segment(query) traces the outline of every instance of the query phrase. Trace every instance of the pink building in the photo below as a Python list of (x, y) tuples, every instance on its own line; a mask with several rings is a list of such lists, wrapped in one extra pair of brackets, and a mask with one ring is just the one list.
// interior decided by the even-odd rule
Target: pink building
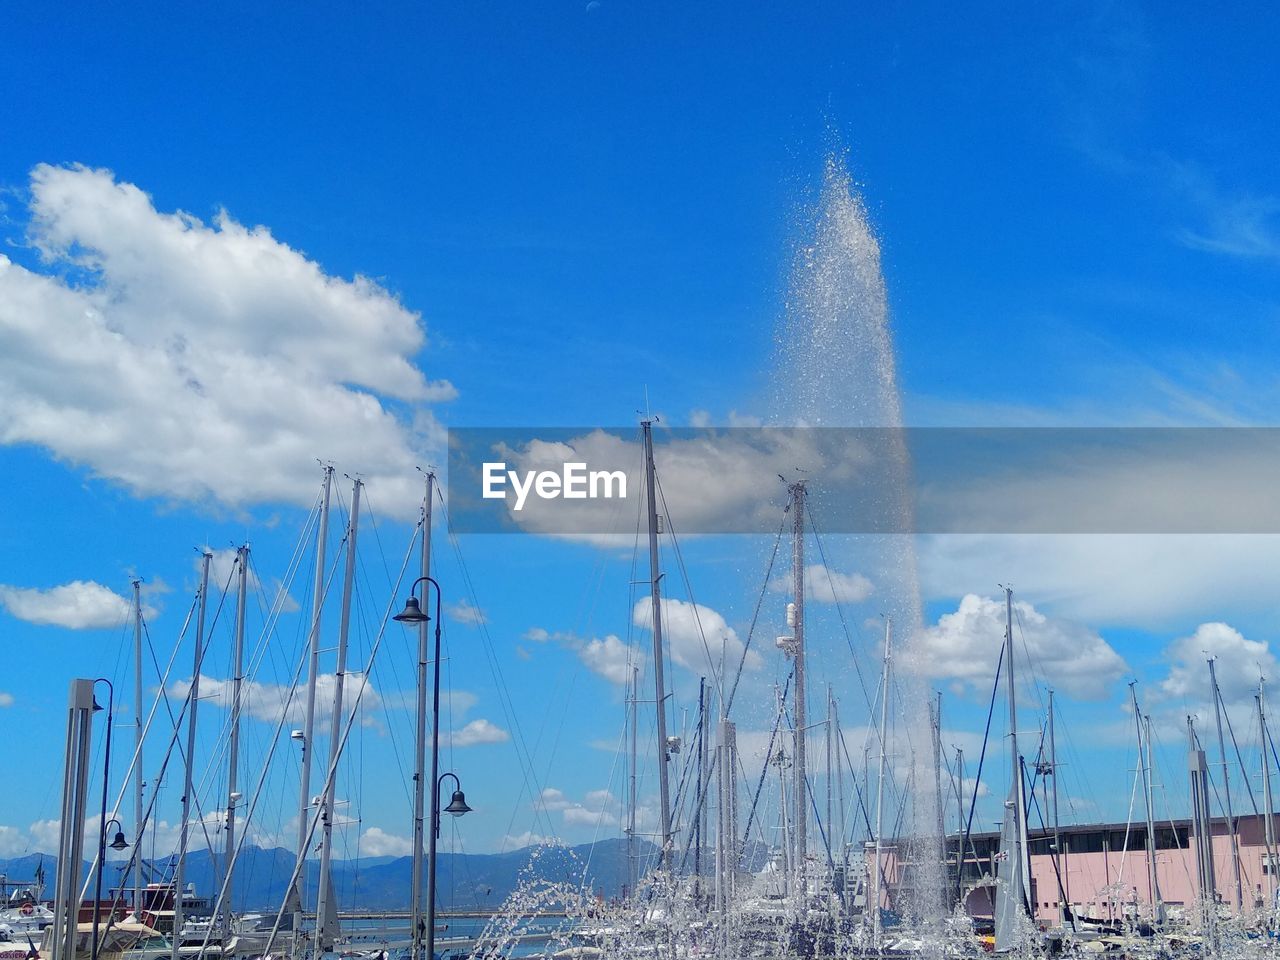
[[(1111, 920), (1135, 915), (1149, 919), (1152, 899), (1147, 858), (1145, 824), (1118, 823), (1062, 827), (1060, 831), (1062, 856), (1052, 855), (1053, 835), (1034, 830), (1029, 837), (1033, 903), (1036, 919), (1048, 925), (1059, 922), (1061, 902), (1070, 903), (1076, 914)], [(1190, 821), (1184, 820), (1156, 825), (1156, 881), (1161, 899), (1171, 916), (1194, 908), (1198, 898), (1197, 861)], [(1251, 815), (1237, 818), (1241, 891), (1246, 911), (1265, 904), (1280, 882), (1280, 861), (1266, 847), (1263, 817)], [(972, 834), (964, 856), (962, 887), (966, 911), (972, 916), (990, 918), (993, 912), (999, 833)], [(1212, 820), (1212, 844), (1216, 899), (1233, 910), (1238, 909), (1230, 838), (1225, 819)], [(913, 885), (913, 867), (891, 846), (885, 853), (884, 869), (890, 886), (884, 905), (892, 910), (896, 896)], [(958, 837), (947, 836), (948, 871), (954, 884)], [(868, 865), (875, 859), (869, 852)]]

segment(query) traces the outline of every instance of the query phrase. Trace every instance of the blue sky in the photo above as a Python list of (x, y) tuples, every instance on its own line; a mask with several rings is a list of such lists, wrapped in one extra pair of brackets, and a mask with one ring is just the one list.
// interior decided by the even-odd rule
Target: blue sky
[[(103, 367), (93, 372), (100, 397), (13, 333), (30, 302), (2, 287), (0, 406), (0, 583), (19, 592), (90, 580), (125, 595), (131, 573), (166, 584), (150, 627), (162, 651), (173, 645), (195, 582), (195, 547), (251, 542), (264, 584), (282, 575), (320, 480), (314, 457), (366, 475), (379, 532), (365, 599), (365, 638), (411, 535), (405, 496), (445, 426), (629, 424), (647, 401), (676, 424), (701, 411), (764, 416), (788, 275), (830, 150), (844, 151), (880, 241), (908, 424), (1272, 424), (1275, 416), (1280, 209), (1269, 8), (1206, 17), (1202, 9), (1110, 4), (1050, 8), (623, 3), (325, 6), (321, 9), (9, 9), (2, 15), (0, 227), (12, 267), (83, 291), (96, 279), (65, 257), (88, 237), (122, 255), (103, 312), (129, 331), (116, 371), (151, 344), (142, 325), (154, 320), (195, 352), (216, 339), (223, 359), (264, 351), (287, 396), (308, 376), (378, 394), (392, 446), (374, 450), (351, 411), (255, 397), (224, 437), (217, 419), (169, 422), (164, 383), (131, 378), (134, 401), (96, 419), (84, 413), (118, 401)], [(612, 754), (598, 746), (619, 736), (620, 689), (587, 665), (591, 640), (647, 641), (632, 621), (631, 552), (524, 537), (460, 538), (485, 625), (449, 622), (451, 685), (475, 698), (457, 725), (480, 719), (526, 739), (456, 748), (453, 761), (478, 812), (458, 827), (467, 849), (492, 850), (527, 831), (590, 838), (591, 791), (621, 792)], [(1106, 688), (1064, 703), (1065, 718), (1105, 761), (1079, 788), (1079, 817), (1124, 817), (1124, 680), (1137, 676), (1169, 718), (1204, 701), (1177, 671), (1210, 645), (1235, 667), (1233, 697), (1247, 709), (1250, 663), (1269, 662), (1278, 566), (1273, 537), (920, 543), (927, 623), (956, 612), (965, 593), (991, 598), (1005, 579), (1068, 637), (1101, 637), (1125, 664)], [(27, 622), (6, 602), (0, 625), (9, 659), (0, 724), (31, 739), (30, 788), (0, 808), (7, 853), (41, 848), (32, 825), (56, 817), (62, 706), (70, 677), (108, 675), (127, 685), (120, 624), (76, 630)], [(243, 239), (244, 249), (297, 251), (300, 279), (254, 285), (223, 261), (169, 259), (155, 270), (122, 265), (160, 212), (231, 221), (271, 232)], [(768, 546), (711, 539), (686, 546), (695, 597), (745, 637)], [(381, 851), (401, 851), (410, 824), (403, 789), (360, 795), (361, 829), (382, 831)], [(389, 771), (408, 748), (408, 712), (394, 710), (361, 733), (368, 762)], [(930, 679), (947, 691), (957, 741), (982, 729), (985, 693), (953, 676)], [(34, 439), (30, 398), (77, 401), (80, 413)], [(304, 316), (310, 304), (335, 326), (312, 337), (270, 326), (280, 311)], [(818, 611), (837, 685), (851, 683), (832, 609)], [(869, 655), (875, 596), (851, 605), (852, 642)], [(453, 550), (441, 544), (438, 573), (451, 604), (466, 598)], [(49, 339), (75, 346), (75, 311), (39, 320)], [(765, 703), (780, 665), (769, 644), (750, 690)], [(237, 441), (272, 431), (291, 439), (279, 451), (260, 443), (237, 465)], [(1178, 745), (1168, 734), (1169, 803), (1181, 813)], [(131, 183), (155, 208), (108, 216)], [(376, 283), (344, 302), (316, 276)], [(412, 669), (399, 660), (374, 678), (389, 697)], [(879, 577), (850, 546), (843, 572)], [(561, 791), (536, 818), (526, 790)], [(686, 706), (697, 672), (678, 668), (677, 688)], [(418, 373), (378, 374), (388, 359), (411, 360)], [(1240, 632), (1198, 634), (1216, 620)], [(527, 762), (533, 787), (510, 781)], [(222, 414), (239, 393), (222, 383)], [(293, 644), (300, 616), (281, 624)]]

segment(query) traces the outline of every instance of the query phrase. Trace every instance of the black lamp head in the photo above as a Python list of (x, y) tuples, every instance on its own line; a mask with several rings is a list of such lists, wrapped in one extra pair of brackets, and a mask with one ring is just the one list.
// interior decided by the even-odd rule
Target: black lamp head
[(459, 789), (453, 792), (450, 804), (446, 807), (444, 812), (454, 816), (461, 816), (473, 810), (466, 802), (463, 790)]
[(120, 851), (126, 849), (129, 845), (125, 838), (124, 834), (122, 830), (118, 830), (115, 835), (113, 840), (109, 845), (112, 850)]
[(411, 595), (406, 601), (405, 607), (403, 611), (392, 618), (396, 621), (409, 624), (420, 624), (429, 621), (430, 617), (421, 610), (417, 597)]

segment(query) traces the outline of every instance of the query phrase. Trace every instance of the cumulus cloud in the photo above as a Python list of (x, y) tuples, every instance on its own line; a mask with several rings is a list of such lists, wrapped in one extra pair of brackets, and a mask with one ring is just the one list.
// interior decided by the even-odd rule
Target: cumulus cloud
[(29, 850), (27, 833), (19, 828), (0, 824), (0, 857), (7, 858), (15, 858), (26, 854)]
[(454, 621), (461, 624), (472, 626), (480, 625), (487, 621), (487, 617), (483, 610), (472, 604), (464, 598), (456, 603), (445, 604), (445, 613)]
[(111, 171), (41, 165), (32, 170), (27, 234), (47, 270), (30, 270), (0, 255), (0, 444), (33, 444), (143, 496), (210, 501), (236, 507), (262, 502), (312, 503), (316, 486), (316, 456), (357, 467), (378, 492), (383, 511), (412, 517), (421, 494), (413, 468), (425, 447), (438, 441), (437, 426), (425, 405), (453, 398), (448, 382), (430, 382), (411, 360), (424, 343), (421, 319), (373, 280), (336, 278), (261, 227), (246, 227), (222, 211), (209, 224), (185, 212), (161, 213), (141, 188), (116, 180)]
[[(874, 591), (873, 583), (861, 573), (843, 573), (831, 569), (822, 564), (807, 565), (804, 574), (807, 599), (820, 603), (858, 603), (867, 599)], [(792, 583), (790, 575), (781, 575), (770, 582), (770, 591), (777, 593), (788, 593), (791, 589)]]
[(507, 742), (510, 738), (510, 734), (505, 730), (485, 718), (478, 718), (469, 722), (460, 729), (452, 731), (449, 736), (449, 743), (455, 747), (467, 747), (482, 744), (489, 744)]
[(1079, 620), (1154, 629), (1182, 630), (1186, 624), (1212, 620), (1224, 609), (1255, 613), (1269, 610), (1268, 598), (1280, 590), (1280, 535), (1183, 534), (1149, 535), (1136, 534), (984, 535), (958, 534), (920, 537), (920, 568), (923, 588), (929, 596), (955, 596), (984, 591), (1016, 569), (1022, 594), (1052, 599), (1055, 608)]
[(593, 639), (585, 643), (578, 651), (579, 660), (594, 673), (617, 685), (626, 685), (631, 678), (633, 667), (642, 662), (640, 655), (634, 647), (626, 644), (615, 635), (609, 635), (601, 639)]
[(410, 855), (412, 851), (412, 839), (388, 833), (378, 827), (370, 827), (361, 834), (360, 841), (360, 850), (363, 855), (374, 857), (386, 856), (401, 857)]
[[(692, 671), (704, 671), (719, 663), (722, 653), (726, 663), (736, 665), (745, 647), (733, 628), (729, 626), (722, 615), (710, 607), (673, 598), (664, 598), (661, 602), (663, 633), (672, 661)], [(652, 603), (648, 598), (637, 601), (633, 609), (633, 624), (640, 629), (652, 631)], [(753, 651), (749, 651), (745, 661), (745, 669), (758, 670), (764, 665), (761, 657)]]
[(1165, 651), (1165, 658), (1170, 664), (1168, 675), (1156, 686), (1158, 699), (1175, 701), (1203, 716), (1212, 711), (1212, 695), (1207, 661), (1212, 658), (1223, 702), (1229, 707), (1252, 708), (1260, 677), (1274, 678), (1280, 675), (1276, 659), (1267, 642), (1250, 640), (1225, 622), (1202, 623), (1192, 635), (1174, 641)]
[(626, 685), (630, 680), (633, 666), (644, 664), (644, 656), (635, 645), (629, 645), (613, 634), (600, 638), (585, 639), (568, 632), (552, 632), (540, 627), (532, 627), (523, 635), (524, 639), (541, 644), (553, 642), (573, 651), (581, 662), (594, 673), (619, 686)]
[[(99, 629), (116, 627), (133, 617), (133, 602), (97, 582), (76, 580), (60, 586), (44, 589), (0, 585), (0, 603), (12, 617), (34, 624), (56, 626), (72, 629)], [(143, 606), (144, 616), (151, 617), (155, 609)]]
[[(1017, 656), (1025, 660), (1028, 652), (1037, 678), (1079, 699), (1103, 699), (1110, 686), (1127, 672), (1127, 664), (1099, 634), (1087, 627), (1065, 619), (1049, 618), (1027, 602), (1015, 601), (1015, 632)], [(915, 642), (911, 663), (924, 676), (956, 680), (973, 690), (989, 690), (997, 664), (1005, 630), (1005, 601), (969, 594), (963, 597), (956, 611), (941, 616), (937, 624), (924, 630)], [(1025, 662), (1021, 676), (1028, 678)]]
[(516, 835), (509, 834), (505, 835), (502, 841), (501, 848), (505, 850), (512, 849), (521, 849), (533, 846), (538, 846), (553, 842), (555, 838), (547, 836), (531, 831), (526, 831)]
[(566, 826), (594, 826), (603, 823), (615, 825), (620, 825), (621, 803), (608, 789), (590, 790), (581, 801), (571, 800), (559, 788), (544, 788), (540, 797), (535, 803), (535, 807), (549, 813), (560, 813)]
[[(304, 690), (298, 689), (290, 699), (291, 686), (245, 679), (241, 687), (241, 716), (275, 724), (284, 713), (290, 723), (301, 723), (305, 720), (306, 699)], [(229, 710), (233, 701), (233, 680), (208, 676), (201, 673), (199, 691), (199, 701)], [(384, 701), (370, 679), (364, 686), (360, 702), (365, 725), (375, 725), (372, 715), (382, 707)], [(336, 675), (326, 673), (317, 675), (316, 692), (317, 704), (332, 703), (336, 687)], [(344, 685), (345, 712), (349, 712), (366, 676), (361, 671), (346, 673)], [(188, 695), (191, 683), (185, 679), (170, 683), (169, 692), (171, 697), (182, 699)]]
[(0, 708), (5, 708), (13, 706), (15, 699), (11, 693), (0, 691)]

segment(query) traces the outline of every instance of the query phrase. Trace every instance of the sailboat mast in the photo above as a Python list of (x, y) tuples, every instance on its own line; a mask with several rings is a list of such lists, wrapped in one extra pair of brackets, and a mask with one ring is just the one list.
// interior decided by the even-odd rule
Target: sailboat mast
[(658, 752), (657, 756), (660, 802), (660, 845), (658, 867), (663, 872), (669, 867), (671, 832), (668, 762), (668, 747), (662, 630), (661, 592), (658, 545), (658, 517), (656, 501), (656, 481), (652, 439), (652, 421), (646, 419), (642, 424), (645, 457), (651, 596), (656, 719)]
[(695, 793), (696, 799), (694, 805), (694, 831), (696, 839), (694, 846), (694, 893), (700, 900), (703, 871), (703, 831), (707, 818), (707, 677), (700, 677), (698, 681), (698, 789)]
[(962, 889), (964, 856), (965, 822), (964, 783), (964, 757), (962, 748), (956, 747), (956, 767), (955, 778), (957, 802), (957, 830), (956, 863), (957, 876), (955, 889), (958, 900), (962, 895)]
[(1270, 761), (1268, 751), (1270, 738), (1265, 717), (1265, 680), (1259, 679), (1259, 691), (1256, 697), (1260, 735), (1264, 800), (1264, 832), (1267, 851), (1272, 861), (1272, 869), (1268, 871), (1269, 898), (1268, 909), (1274, 911), (1276, 907), (1277, 883), (1276, 875), (1277, 861), (1276, 834), (1275, 829), (1270, 767)]
[(1055, 694), (1053, 689), (1048, 690), (1048, 733), (1050, 757), (1049, 762), (1049, 773), (1052, 779), (1052, 811), (1054, 856), (1061, 864), (1061, 870), (1064, 880), (1069, 876), (1066, 853), (1062, 847), (1060, 829), (1058, 783), (1056, 753), (1056, 719)]
[[(135, 743), (134, 800), (135, 814), (135, 850), (142, 850), (144, 814), (144, 789), (142, 748), (144, 736), (142, 717), (143, 679), (142, 631), (142, 612), (140, 596), (141, 579), (132, 580), (134, 615), (134, 687)], [(142, 892), (144, 884), (141, 867), (142, 859), (140, 854), (135, 857), (133, 910), (135, 920), (142, 921)]]
[(825, 830), (828, 838), (827, 846), (830, 859), (834, 857), (834, 765), (834, 703), (831, 685), (828, 683), (827, 696), (827, 717), (825, 727), (826, 814)]
[(933, 752), (934, 780), (934, 800), (937, 819), (938, 843), (943, 873), (941, 894), (944, 906), (948, 899), (950, 886), (945, 876), (945, 809), (942, 788), (942, 768), (943, 764), (941, 742), (942, 691), (936, 691), (936, 698), (932, 713)]
[(1225, 809), (1231, 849), (1235, 903), (1238, 910), (1243, 910), (1243, 896), (1236, 820), (1233, 815), (1228, 758), (1225, 749), (1222, 720), (1221, 696), (1216, 677), (1215, 658), (1210, 658), (1208, 662), (1215, 708), (1216, 727), (1222, 765)]
[[(414, 807), (411, 882), (411, 932), (412, 939), (411, 960), (420, 960), (425, 932), (422, 917), (422, 894), (423, 884), (426, 772), (427, 706), (429, 651), (428, 623), (424, 620), (419, 626), (417, 685), (416, 744), (414, 783)], [(428, 471), (422, 513), (422, 543), (420, 565), (420, 577), (430, 577), (433, 505), (435, 474)]]
[(637, 771), (638, 744), (637, 709), (639, 674), (639, 667), (633, 664), (629, 703), (629, 723), (630, 730), (627, 846), (628, 850), (628, 868), (629, 888), (631, 896), (635, 897), (638, 877), (638, 866), (636, 856)]
[(1136, 696), (1136, 680), (1130, 683), (1131, 696), (1137, 728), (1140, 771), (1143, 783), (1146, 820), (1146, 843), (1149, 895), (1152, 911), (1153, 923), (1158, 923), (1161, 911), (1160, 906), (1160, 895), (1156, 873), (1155, 840), (1154, 830), (1151, 758), (1149, 736), (1150, 732), (1149, 727), (1144, 731), (1143, 719)]
[(1189, 777), (1197, 862), (1197, 886), (1204, 932), (1212, 943), (1215, 930), (1216, 897), (1208, 775), (1205, 752), (1201, 747), (1195, 732), (1193, 716), (1187, 715), (1188, 737)]
[(193, 788), (193, 770), (199, 685), (204, 646), (204, 634), (207, 609), (208, 583), (212, 554), (206, 550), (202, 557), (200, 594), (195, 645), (193, 673), (189, 695), (187, 740), (185, 758), (184, 788), (181, 800), (181, 818), (177, 859), (174, 872), (173, 934), (171, 952), (171, 960), (179, 960), (180, 933), (183, 923), (183, 887)]
[(356, 557), (360, 496), (363, 483), (359, 480), (354, 480), (352, 504), (347, 541), (347, 554), (340, 617), (328, 770), (333, 772), (333, 777), (326, 777), (325, 789), (321, 799), (321, 858), (315, 932), (317, 955), (332, 949), (332, 941), (335, 933), (330, 924), (330, 918), (336, 916), (330, 871), (332, 852), (332, 837), (336, 784), (336, 767), (341, 744), (341, 732), (344, 685)]
[[(236, 817), (236, 806), (240, 797), (238, 790), (239, 747), (244, 650), (244, 638), (249, 552), (248, 545), (243, 545), (237, 551), (237, 571), (238, 575), (234, 649), (234, 665), (231, 713), (231, 724), (228, 754), (228, 796), (226, 812), (225, 888), (229, 899), (229, 905), (234, 902), (234, 889), (233, 885)], [(229, 931), (230, 909), (228, 905), (227, 914), (222, 918), (223, 932)]]
[(1021, 909), (1026, 913), (1031, 902), (1030, 893), (1030, 868), (1027, 839), (1025, 782), (1017, 739), (1016, 689), (1012, 599), (1012, 589), (1006, 586), (1006, 660), (1008, 667), (1008, 690), (1011, 768), (1016, 786), (1015, 794), (1016, 798), (1014, 814), (1016, 828), (1014, 836), (1018, 845), (1017, 855), (1021, 866)]
[(793, 500), (793, 600), (795, 605), (793, 630), (795, 683), (794, 702), (795, 735), (794, 744), (794, 854), (795, 888), (802, 897), (806, 895), (807, 823), (808, 808), (806, 743), (807, 729), (805, 629), (804, 540), (804, 520), (806, 508), (806, 489), (803, 480), (791, 485)]
[[(333, 466), (325, 465), (323, 469), (323, 487), (316, 543), (310, 634), (308, 642), (309, 660), (305, 705), (304, 726), (300, 740), (301, 746), (297, 858), (305, 865), (307, 839), (310, 829), (313, 803), (310, 791), (310, 781), (312, 762), (316, 691), (319, 665), (321, 624), (325, 587), (326, 559)], [(301, 928), (301, 889), (295, 889), (291, 894), (294, 905), (293, 930), (297, 933)], [(301, 888), (304, 871), (300, 871), (298, 884)]]
[(872, 869), (872, 883), (873, 895), (866, 906), (872, 916), (873, 943), (878, 947), (881, 933), (881, 919), (880, 910), (883, 893), (881, 888), (883, 844), (884, 789), (887, 764), (887, 742), (891, 661), (892, 621), (886, 617), (882, 666), (880, 726), (879, 730), (880, 752), (877, 785), (874, 863)]
[(847, 849), (847, 830), (844, 775), (844, 764), (842, 760), (842, 739), (837, 700), (832, 699), (833, 746), (834, 760), (837, 780), (837, 816), (839, 828), (837, 834), (839, 845), (837, 852), (838, 860), (844, 871), (845, 890), (848, 890)]

